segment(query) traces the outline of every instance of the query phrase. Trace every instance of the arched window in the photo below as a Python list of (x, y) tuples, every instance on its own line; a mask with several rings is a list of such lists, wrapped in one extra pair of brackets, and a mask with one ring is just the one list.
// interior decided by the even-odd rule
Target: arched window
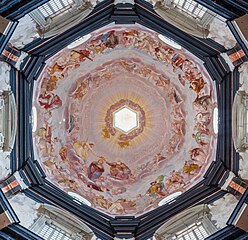
[(35, 106), (33, 106), (32, 109), (31, 123), (32, 125), (32, 132), (35, 132), (37, 128), (37, 110)]
[(86, 42), (91, 38), (91, 34), (87, 34), (87, 35), (81, 37), (77, 39), (73, 42), (67, 46), (67, 48), (72, 49)]
[(203, 6), (193, 0), (174, 0), (173, 3), (173, 4), (187, 14), (188, 14), (194, 17), (202, 20), (207, 13), (208, 9)]
[(209, 208), (205, 205), (200, 205), (186, 210), (171, 218), (163, 225), (157, 230), (154, 236), (156, 240), (204, 240), (208, 236), (212, 234), (217, 230), (213, 224), (210, 220), (210, 212)]
[(43, 18), (49, 18), (47, 17), (53, 18), (60, 14), (65, 12), (69, 10), (72, 6), (73, 8), (74, 1), (72, 0), (52, 0), (54, 1), (49, 1), (49, 2), (43, 5), (38, 8), (39, 12), (45, 17)]
[(216, 14), (211, 11), (193, 0), (164, 0), (160, 1), (157, 1), (154, 8), (156, 12), (168, 22), (173, 25), (186, 32), (194, 36), (206, 38), (209, 33), (208, 28), (209, 30), (209, 25), (212, 21), (216, 15)]
[(34, 232), (46, 240), (78, 240), (82, 239), (87, 240), (91, 240), (96, 239), (94, 234), (89, 227), (82, 222), (74, 216), (67, 212), (56, 207), (46, 204), (42, 204), (38, 210), (39, 217), (31, 227), (30, 230)]
[(187, 239), (194, 240), (203, 240), (208, 237), (208, 235), (207, 231), (204, 226), (202, 222), (198, 222), (200, 223), (195, 223), (189, 226), (181, 231), (176, 233), (172, 238), (171, 236), (171, 240), (189, 240)]
[(244, 91), (238, 91), (235, 96), (233, 105), (232, 114), (233, 121), (232, 122), (232, 133), (234, 144), (236, 151), (241, 152), (247, 151), (245, 150), (248, 149), (248, 94)]
[(182, 46), (177, 43), (171, 39), (160, 34), (159, 33), (158, 38), (166, 44), (171, 46), (172, 47), (176, 49), (182, 49)]
[(69, 195), (74, 198), (75, 201), (80, 204), (84, 204), (88, 206), (91, 206), (91, 204), (88, 200), (81, 196), (73, 192), (68, 192), (68, 196)]
[(92, 5), (90, 1), (82, 0), (51, 0), (29, 13), (30, 17), (36, 22), (38, 30), (39, 35), (43, 37), (49, 37), (54, 35), (59, 34), (70, 28), (78, 23), (88, 15), (93, 9)]
[(12, 92), (10, 91), (2, 91), (0, 94), (0, 150), (7, 151), (11, 151), (14, 145), (16, 133), (17, 118), (16, 115), (16, 105), (14, 96)]
[(219, 133), (218, 132), (219, 119), (218, 114), (218, 109), (219, 108), (215, 107), (213, 113), (213, 129), (215, 134)]
[(158, 204), (160, 206), (167, 204), (167, 203), (170, 204), (173, 202), (174, 202), (175, 199), (183, 193), (181, 192), (176, 192), (174, 193), (173, 193), (161, 200)]
[(53, 222), (46, 221), (41, 229), (40, 233), (39, 231), (39, 236), (45, 239), (46, 240), (70, 240), (72, 236), (72, 234), (68, 233), (62, 229), (53, 224)]

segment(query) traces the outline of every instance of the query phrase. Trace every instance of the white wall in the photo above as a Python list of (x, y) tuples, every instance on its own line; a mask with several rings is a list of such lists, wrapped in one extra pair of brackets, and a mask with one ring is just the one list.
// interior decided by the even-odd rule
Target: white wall
[(23, 48), (26, 45), (31, 42), (36, 38), (38, 37), (36, 28), (36, 24), (33, 21), (29, 15), (25, 15), (23, 18), (19, 19), (19, 22), (10, 40), (10, 43), (15, 47), (19, 49)]
[(0, 62), (0, 91), (5, 90), (9, 90), (10, 88), (9, 82), (10, 78), (10, 65), (4, 62)]
[(234, 47), (236, 43), (236, 41), (228, 27), (226, 23), (224, 18), (222, 18), (219, 16), (218, 16), (214, 18), (210, 25), (208, 38), (210, 38), (224, 46), (226, 49), (230, 49)]
[(32, 225), (37, 218), (38, 217), (37, 213), (37, 209), (41, 205), (28, 197), (23, 193), (18, 193), (18, 194), (14, 196), (10, 199), (9, 200), (10, 203), (20, 221), (20, 224), (25, 227), (28, 228)]
[(240, 78), (240, 90), (246, 90), (244, 91), (248, 92), (248, 62), (243, 63), (239, 68)]
[(10, 161), (9, 154), (11, 153), (4, 152), (0, 152), (0, 181), (6, 179), (11, 172), (10, 167)]
[(227, 193), (225, 196), (220, 199), (219, 199), (212, 204), (208, 205), (209, 209), (210, 207), (211, 214), (212, 216), (211, 221), (216, 221), (215, 226), (220, 229), (225, 227), (226, 225), (226, 223), (231, 215), (238, 202), (238, 201), (232, 194)]

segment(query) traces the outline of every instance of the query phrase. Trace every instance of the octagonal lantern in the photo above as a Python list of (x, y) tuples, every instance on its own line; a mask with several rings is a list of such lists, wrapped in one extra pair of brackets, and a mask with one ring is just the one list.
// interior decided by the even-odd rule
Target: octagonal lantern
[(128, 133), (138, 127), (138, 113), (130, 108), (126, 106), (124, 106), (113, 113), (113, 124), (115, 128), (123, 132), (124, 133)]

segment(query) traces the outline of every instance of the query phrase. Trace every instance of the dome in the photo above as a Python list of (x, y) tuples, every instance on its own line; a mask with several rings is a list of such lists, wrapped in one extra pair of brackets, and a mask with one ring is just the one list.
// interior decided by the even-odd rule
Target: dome
[(125, 1), (43, 0), (18, 1), (12, 0), (0, 2), (0, 50), (1, 54), (0, 73), (0, 151), (0, 210), (0, 238), (6, 239), (87, 239), (91, 240), (132, 239), (142, 240), (161, 239), (201, 239), (206, 237), (210, 240), (243, 238), (247, 235), (246, 217), (247, 197), (247, 151), (248, 147), (247, 128), (248, 90), (247, 80), (248, 42), (244, 24), (247, 20), (248, 5), (240, 0), (239, 6), (231, 1), (189, 0), (156, 1), (132, 0)]
[(161, 199), (177, 191), (185, 191), (201, 180), (215, 153), (217, 137), (213, 130), (213, 111), (217, 103), (216, 90), (211, 78), (204, 68), (202, 61), (185, 49), (174, 48), (160, 40), (159, 34), (139, 25), (135, 26), (118, 26), (110, 25), (91, 33), (91, 38), (86, 42), (72, 49), (65, 48), (49, 59), (37, 83), (33, 99), (33, 105), (38, 111), (37, 131), (33, 133), (34, 146), (37, 158), (50, 180), (65, 191), (73, 191), (87, 199), (99, 210), (112, 215), (138, 215), (156, 208)]

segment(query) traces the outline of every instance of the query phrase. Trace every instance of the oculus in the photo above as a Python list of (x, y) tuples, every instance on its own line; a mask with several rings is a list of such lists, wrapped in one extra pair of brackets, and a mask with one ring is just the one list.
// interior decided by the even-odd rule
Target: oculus
[(162, 206), (168, 203), (171, 204), (173, 202), (174, 202), (175, 199), (183, 193), (181, 192), (176, 192), (172, 194), (161, 200), (158, 204), (158, 206)]
[(69, 195), (74, 198), (74, 200), (80, 204), (82, 204), (80, 203), (84, 204), (88, 206), (91, 206), (91, 204), (88, 200), (77, 194), (73, 192), (68, 192), (68, 196)]
[(84, 43), (85, 42), (86, 42), (91, 38), (91, 34), (88, 34), (84, 36), (79, 38), (67, 46), (69, 49), (72, 49)]
[(125, 133), (128, 133), (138, 127), (138, 113), (130, 108), (125, 106), (126, 107), (121, 108), (114, 112), (113, 116), (114, 120), (113, 119), (114, 125), (114, 127), (121, 131)]
[(32, 126), (32, 132), (35, 132), (37, 128), (37, 112), (36, 107), (33, 106), (32, 109), (32, 113), (31, 117), (32, 121), (31, 120)]
[(121, 131), (119, 132), (124, 133), (119, 136), (119, 140), (124, 141), (131, 140), (133, 139), (142, 133), (144, 129), (146, 120), (145, 117), (145, 112), (143, 108), (138, 104), (129, 99), (121, 99), (110, 107), (107, 111), (105, 119), (106, 127), (106, 131), (107, 131), (113, 136), (117, 135), (117, 131)]
[(163, 35), (159, 34), (158, 37), (158, 38), (166, 44), (167, 44), (176, 49), (182, 49), (182, 46), (177, 43), (171, 39), (167, 37), (166, 37)]

